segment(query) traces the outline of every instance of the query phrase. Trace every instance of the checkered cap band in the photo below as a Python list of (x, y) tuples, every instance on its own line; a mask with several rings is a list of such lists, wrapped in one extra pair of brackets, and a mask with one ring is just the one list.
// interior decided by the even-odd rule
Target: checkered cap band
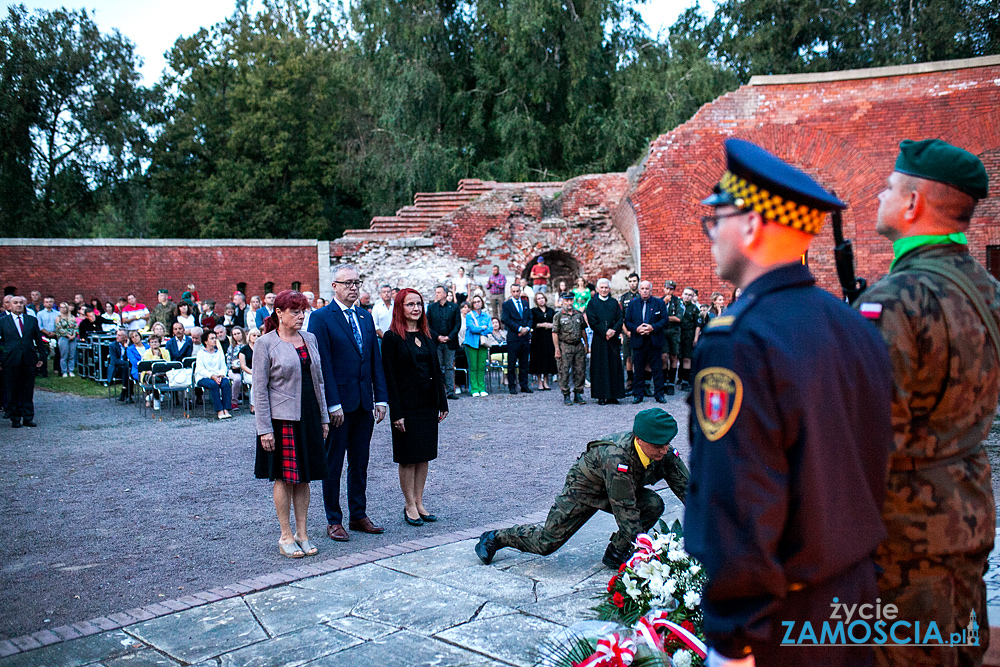
[(813, 235), (818, 234), (825, 221), (825, 212), (795, 202), (774, 194), (728, 171), (723, 176), (720, 182), (721, 187), (733, 196), (738, 207), (753, 209), (765, 218), (772, 221)]

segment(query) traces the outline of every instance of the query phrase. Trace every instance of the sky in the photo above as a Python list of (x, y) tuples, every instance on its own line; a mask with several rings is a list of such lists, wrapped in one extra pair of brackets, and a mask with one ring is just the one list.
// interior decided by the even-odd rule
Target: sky
[[(164, 53), (170, 49), (177, 38), (195, 33), (199, 28), (210, 26), (231, 15), (235, 7), (234, 0), (136, 0), (21, 0), (29, 9), (86, 8), (103, 32), (116, 28), (136, 45), (136, 51), (145, 63), (142, 68), (143, 82), (148, 86), (156, 82), (165, 66)], [(671, 24), (684, 9), (694, 4), (694, 0), (650, 0), (640, 7), (640, 11), (654, 35)], [(703, 0), (703, 7), (714, 7), (714, 0)]]

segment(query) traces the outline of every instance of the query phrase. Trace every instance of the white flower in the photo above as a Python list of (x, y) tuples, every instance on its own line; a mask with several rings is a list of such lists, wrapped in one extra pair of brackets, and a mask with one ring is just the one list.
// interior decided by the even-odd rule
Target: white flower
[(668, 560), (676, 562), (682, 560), (686, 558), (686, 553), (679, 549), (671, 549), (667, 554)]
[(677, 585), (677, 580), (672, 578), (665, 581), (663, 588), (666, 595), (673, 595), (676, 589)]
[(692, 609), (696, 607), (700, 604), (701, 599), (701, 595), (696, 591), (690, 590), (685, 593), (683, 599), (685, 607)]
[(641, 590), (628, 573), (625, 573), (622, 578), (622, 581), (625, 586), (627, 594), (634, 599), (638, 599), (641, 595)]
[(650, 561), (643, 561), (634, 567), (635, 574), (640, 577), (644, 579), (649, 579), (653, 571), (653, 566)]
[(672, 655), (671, 659), (674, 667), (691, 667), (693, 654), (689, 651), (681, 649), (677, 651)]
[(691, 575), (696, 575), (702, 570), (701, 566), (700, 566), (696, 564), (690, 566), (689, 571)]

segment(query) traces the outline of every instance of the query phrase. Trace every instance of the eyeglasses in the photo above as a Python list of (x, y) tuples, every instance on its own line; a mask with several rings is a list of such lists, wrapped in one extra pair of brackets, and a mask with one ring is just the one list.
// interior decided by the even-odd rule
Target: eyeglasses
[(713, 242), (716, 238), (718, 225), (721, 220), (728, 218), (740, 216), (749, 212), (743, 208), (732, 213), (721, 215), (707, 215), (701, 217), (701, 222), (704, 234)]
[(352, 281), (334, 281), (333, 280), (334, 284), (339, 284), (344, 285), (350, 287), (360, 287), (364, 282), (360, 280), (354, 280)]

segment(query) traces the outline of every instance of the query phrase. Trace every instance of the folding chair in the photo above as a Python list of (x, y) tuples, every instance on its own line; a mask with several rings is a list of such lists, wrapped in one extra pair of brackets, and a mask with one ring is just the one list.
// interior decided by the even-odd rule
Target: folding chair
[(146, 408), (145, 401), (146, 392), (153, 390), (153, 377), (151, 374), (143, 381), (143, 373), (152, 372), (154, 360), (141, 360), (136, 368), (139, 375), (139, 380), (136, 384), (136, 390), (137, 401), (140, 411), (145, 415)]
[[(178, 361), (173, 361), (167, 362), (161, 361), (154, 363), (152, 368), (154, 389), (154, 400), (157, 393), (162, 397), (169, 396), (171, 401), (171, 410), (172, 414), (176, 403), (177, 395), (181, 393), (186, 393), (188, 389), (187, 385), (179, 387), (170, 385), (167, 376), (167, 371), (184, 368), (182, 362)], [(186, 415), (186, 399), (181, 399), (185, 401), (185, 417)]]

